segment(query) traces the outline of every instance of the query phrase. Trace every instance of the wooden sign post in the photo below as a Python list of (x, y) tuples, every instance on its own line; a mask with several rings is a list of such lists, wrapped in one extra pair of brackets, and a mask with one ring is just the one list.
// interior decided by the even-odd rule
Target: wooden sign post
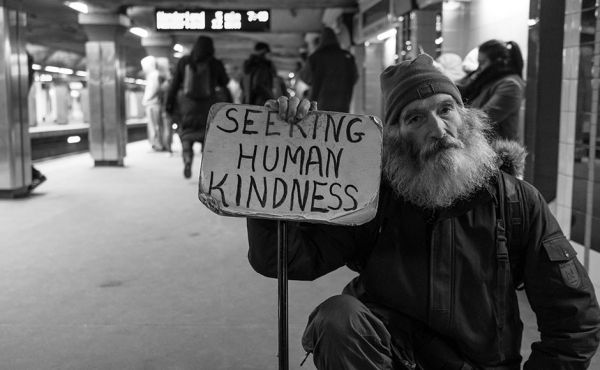
[(359, 225), (372, 219), (376, 215), (381, 172), (382, 124), (377, 117), (324, 111), (312, 111), (300, 122), (291, 124), (279, 118), (277, 112), (258, 106), (219, 103), (212, 106), (209, 114), (200, 173), (199, 198), (209, 209), (221, 215), (278, 219), (278, 286), (279, 308), (279, 368), (288, 370), (287, 255), (286, 220), (352, 225)]

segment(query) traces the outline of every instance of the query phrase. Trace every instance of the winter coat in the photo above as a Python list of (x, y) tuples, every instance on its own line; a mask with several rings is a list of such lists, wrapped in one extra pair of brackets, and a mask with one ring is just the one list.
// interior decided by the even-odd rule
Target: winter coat
[(354, 84), (357, 82), (358, 74), (355, 60), (352, 54), (340, 48), (339, 44), (336, 39), (327, 38), (327, 34), (324, 33), (321, 45), (314, 53), (310, 55), (305, 66), (300, 72), (300, 78), (310, 86), (308, 99), (318, 102), (318, 109), (326, 111), (349, 112), (353, 91)]
[[(180, 120), (179, 135), (182, 140), (186, 140), (189, 136), (197, 137), (199, 133), (203, 137), (206, 125), (207, 117), (211, 106), (218, 101), (216, 94), (207, 99), (195, 100), (179, 93), (182, 88), (185, 72), (185, 68), (191, 61), (190, 55), (188, 55), (182, 57), (179, 61), (176, 67), (166, 101), (166, 112), (170, 114), (177, 110)], [(214, 91), (218, 88), (228, 92), (227, 86), (229, 79), (222, 62), (211, 56), (207, 58), (209, 64), (211, 89)]]
[[(533, 344), (532, 353), (525, 365), (525, 370), (585, 369), (598, 346), (600, 325), (600, 312), (592, 283), (540, 194), (534, 187), (507, 174), (502, 175), (515, 186), (521, 183), (523, 191), (522, 201), (524, 229), (521, 263), (505, 270), (499, 270), (508, 257), (501, 247), (503, 238), (498, 235), (500, 172), (488, 184), (470, 197), (444, 209), (426, 210), (400, 199), (382, 180), (377, 216), (370, 222), (357, 227), (288, 222), (288, 275), (290, 279), (313, 280), (345, 265), (357, 270), (360, 274), (345, 287), (344, 293), (353, 295), (370, 307), (378, 307), (407, 316), (430, 329), (457, 351), (463, 359), (481, 369), (520, 370), (522, 327), (514, 284), (522, 281), (530, 303), (537, 317), (542, 340)], [(257, 272), (270, 277), (277, 277), (277, 241), (276, 222), (271, 220), (248, 219), (249, 261)], [(515, 252), (510, 250), (511, 263)], [(432, 350), (429, 356), (440, 355)]]
[(489, 117), (497, 138), (512, 140), (519, 140), (519, 113), (525, 90), (525, 83), (517, 74), (511, 74), (489, 83), (481, 88), (480, 93), (468, 104), (472, 107), (482, 109)]
[(244, 104), (261, 105), (261, 106), (269, 99), (273, 99), (274, 97), (273, 83), (277, 75), (275, 67), (271, 61), (263, 56), (252, 55), (244, 63), (243, 69), (244, 75), (242, 80), (243, 98)]

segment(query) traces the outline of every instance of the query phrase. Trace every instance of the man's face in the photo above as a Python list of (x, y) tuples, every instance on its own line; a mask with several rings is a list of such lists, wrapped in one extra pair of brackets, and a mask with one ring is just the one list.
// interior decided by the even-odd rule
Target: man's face
[(411, 102), (403, 109), (397, 122), (388, 123), (384, 129), (383, 171), (388, 183), (397, 194), (413, 204), (426, 208), (448, 207), (458, 199), (463, 199), (485, 184), (496, 168), (496, 155), (486, 139), (487, 122), (483, 113), (477, 110), (461, 108), (449, 94), (438, 94), (427, 98)]
[(453, 148), (461, 149), (463, 145), (458, 133), (462, 130), (464, 124), (459, 113), (456, 101), (449, 94), (436, 94), (427, 98), (413, 101), (403, 109), (397, 122), (399, 139), (406, 143), (408, 152), (415, 160), (426, 161), (432, 159), (441, 151)]

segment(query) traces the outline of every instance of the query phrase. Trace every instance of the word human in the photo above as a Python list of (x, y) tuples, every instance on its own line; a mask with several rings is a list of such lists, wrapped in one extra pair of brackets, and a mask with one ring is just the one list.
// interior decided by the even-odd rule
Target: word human
[(328, 220), (359, 211), (373, 199), (378, 189), (378, 179), (380, 167), (380, 129), (377, 123), (367, 117), (341, 113), (312, 111), (301, 121), (295, 124), (281, 120), (276, 112), (263, 107), (229, 104), (216, 109), (210, 117), (201, 174), (201, 193), (223, 213), (238, 215), (265, 215), (276, 217)]

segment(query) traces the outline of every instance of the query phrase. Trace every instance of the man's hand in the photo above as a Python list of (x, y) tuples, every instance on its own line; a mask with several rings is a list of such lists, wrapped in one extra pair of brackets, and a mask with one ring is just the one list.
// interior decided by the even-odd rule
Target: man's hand
[(309, 111), (317, 110), (317, 103), (304, 99), (301, 100), (297, 97), (288, 98), (283, 95), (276, 100), (272, 99), (267, 100), (265, 106), (270, 109), (277, 110), (280, 118), (290, 123), (296, 123), (302, 120), (306, 116)]

